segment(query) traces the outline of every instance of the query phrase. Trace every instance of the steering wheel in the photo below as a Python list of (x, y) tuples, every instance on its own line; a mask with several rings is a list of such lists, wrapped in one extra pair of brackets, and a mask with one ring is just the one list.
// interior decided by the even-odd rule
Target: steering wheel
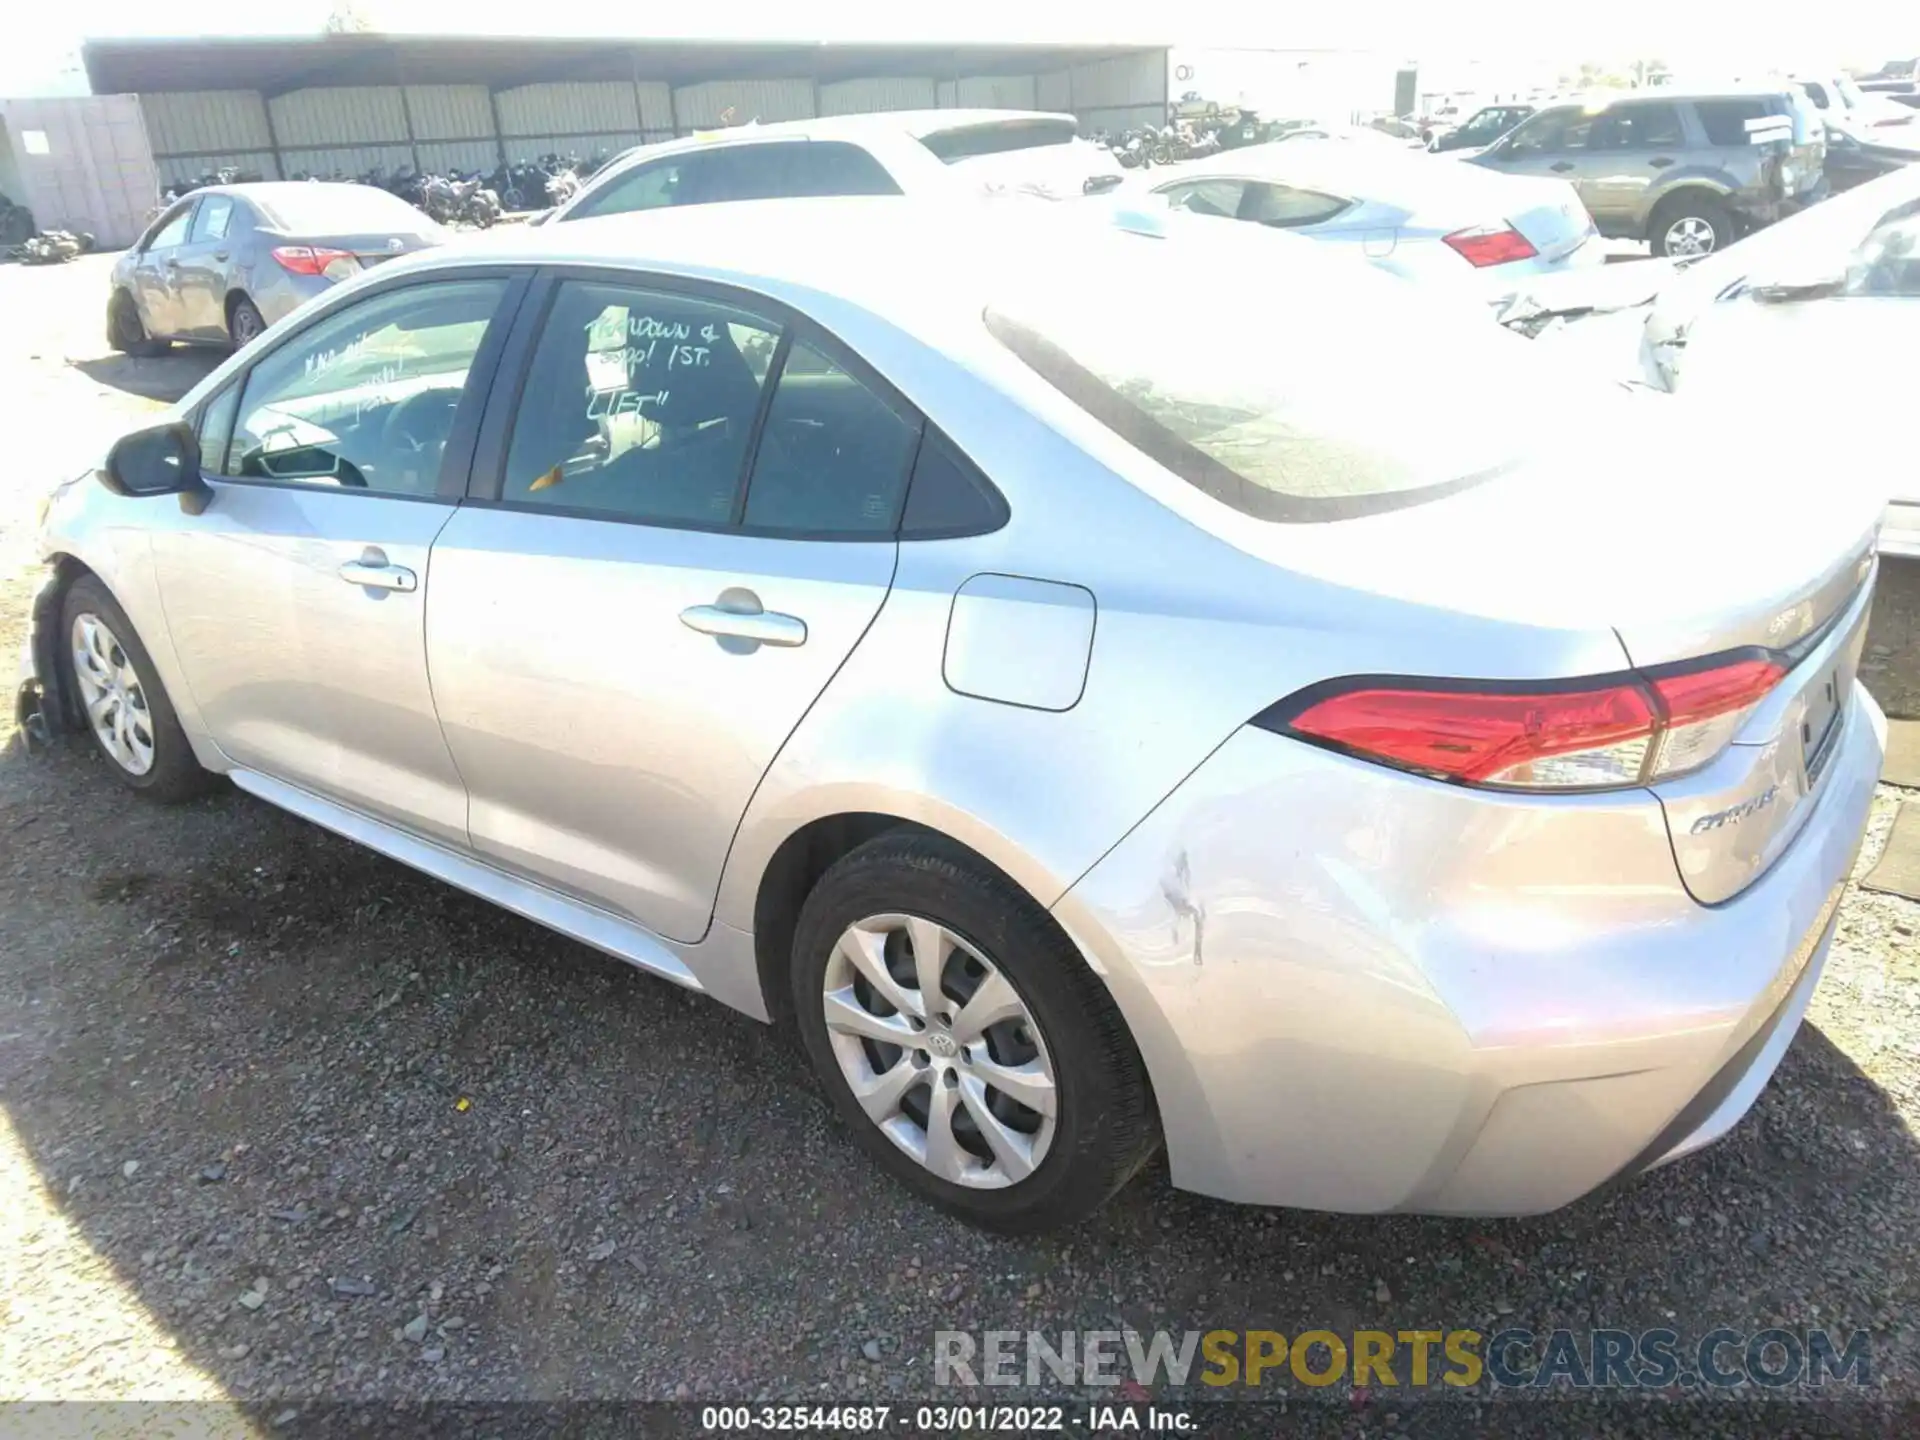
[(444, 446), (451, 432), (459, 398), (458, 390), (432, 389), (417, 392), (398, 401), (388, 411), (380, 429), (380, 448), (386, 454), (422, 455)]

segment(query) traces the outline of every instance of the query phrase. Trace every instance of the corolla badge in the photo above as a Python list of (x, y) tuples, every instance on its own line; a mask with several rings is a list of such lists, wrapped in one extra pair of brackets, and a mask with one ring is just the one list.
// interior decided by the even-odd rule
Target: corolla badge
[(1738, 823), (1770, 806), (1777, 798), (1778, 784), (1770, 786), (1762, 793), (1734, 806), (1699, 817), (1691, 825), (1689, 834), (1697, 835)]

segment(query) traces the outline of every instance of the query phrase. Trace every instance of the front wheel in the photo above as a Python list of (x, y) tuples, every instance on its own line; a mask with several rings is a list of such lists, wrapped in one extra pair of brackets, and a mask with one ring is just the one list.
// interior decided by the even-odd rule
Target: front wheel
[(69, 588), (62, 610), (67, 674), (92, 739), (121, 784), (163, 802), (181, 801), (203, 792), (213, 779), (197, 762), (149, 656), (126, 615), (98, 581), (84, 576)]
[(126, 290), (116, 290), (109, 304), (107, 327), (109, 344), (113, 349), (137, 358), (150, 358), (160, 354), (169, 348), (167, 341), (152, 338), (146, 331), (135, 301)]
[(1652, 250), (1657, 257), (1678, 258), (1699, 258), (1723, 248), (1735, 238), (1731, 214), (1723, 204), (1711, 196), (1702, 195), (1670, 201), (1656, 212), (1650, 236)]
[(970, 1222), (1007, 1233), (1032, 1233), (1078, 1222), (1103, 1204), (1137, 1172), (1158, 1145), (1158, 1128), (1144, 1067), (1109, 994), (1042, 908), (966, 851), (939, 837), (902, 830), (874, 839), (829, 868), (803, 906), (792, 960), (793, 1001), (805, 1049), (836, 1109), (874, 1159), (912, 1189)]

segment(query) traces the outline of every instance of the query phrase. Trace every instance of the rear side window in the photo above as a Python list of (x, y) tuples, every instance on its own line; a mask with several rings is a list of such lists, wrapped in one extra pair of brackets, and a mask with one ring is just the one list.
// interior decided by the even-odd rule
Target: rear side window
[(753, 466), (744, 519), (749, 528), (821, 535), (892, 535), (897, 528), (903, 495), (920, 435), (919, 416), (894, 406), (826, 352), (798, 340), (790, 348), (768, 409)]
[(1239, 218), (1278, 228), (1293, 228), (1315, 225), (1333, 218), (1348, 208), (1351, 202), (1343, 198), (1275, 183), (1255, 183), (1249, 185), (1240, 213)]
[(1516, 153), (1545, 153), (1584, 149), (1596, 116), (1575, 108), (1566, 108), (1536, 114), (1510, 135), (1506, 144)]
[(1681, 118), (1675, 105), (1661, 103), (1629, 103), (1610, 107), (1593, 129), (1589, 149), (1640, 150), (1681, 147), (1685, 142)]
[(1170, 206), (1197, 214), (1230, 219), (1238, 217), (1246, 182), (1228, 179), (1208, 179), (1175, 186), (1163, 191)]
[(948, 164), (977, 157), (1069, 143), (1076, 137), (1077, 128), (1074, 120), (1034, 117), (992, 122), (937, 131), (921, 137), (921, 143), (939, 159)]
[(1008, 514), (1005, 500), (984, 476), (946, 437), (929, 425), (925, 430), (913, 471), (901, 529), (902, 539), (931, 539), (987, 533), (1004, 525)]
[(1819, 109), (1824, 110), (1830, 108), (1831, 100), (1825, 88), (1819, 81), (1802, 81), (1801, 87)]
[(681, 202), (680, 195), (687, 173), (705, 155), (697, 154), (662, 160), (639, 166), (608, 181), (603, 188), (581, 197), (580, 202), (563, 217), (568, 220), (668, 207)]
[(1717, 146), (1739, 146), (1748, 143), (1747, 121), (1764, 118), (1772, 110), (1764, 99), (1757, 96), (1695, 101), (1695, 110), (1710, 144)]
[(224, 238), (229, 231), (235, 203), (231, 197), (223, 195), (213, 195), (205, 198), (200, 205), (192, 226), (190, 238), (192, 242), (212, 241)]

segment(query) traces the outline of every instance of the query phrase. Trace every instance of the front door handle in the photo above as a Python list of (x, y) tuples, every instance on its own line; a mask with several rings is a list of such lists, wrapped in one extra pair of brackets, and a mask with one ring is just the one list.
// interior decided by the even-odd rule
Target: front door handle
[(343, 581), (360, 586), (402, 592), (414, 592), (417, 588), (417, 575), (410, 569), (389, 563), (383, 553), (376, 548), (370, 547), (359, 560), (342, 563), (337, 572)]
[(218, 262), (226, 262), (229, 258), (229, 252), (225, 251), (221, 251), (214, 254), (213, 259)]
[(1559, 161), (1552, 164), (1549, 168), (1555, 172), (1562, 173), (1569, 172), (1575, 168), (1571, 162)]
[(805, 622), (798, 617), (764, 610), (753, 592), (740, 588), (731, 588), (721, 594), (717, 603), (692, 606), (680, 612), (680, 621), (689, 628), (720, 640), (724, 646), (728, 640), (780, 647), (796, 647), (805, 643), (808, 634)]
[(1677, 163), (1672, 157), (1658, 156), (1653, 158), (1648, 162), (1651, 168), (1662, 169), (1667, 168)]

